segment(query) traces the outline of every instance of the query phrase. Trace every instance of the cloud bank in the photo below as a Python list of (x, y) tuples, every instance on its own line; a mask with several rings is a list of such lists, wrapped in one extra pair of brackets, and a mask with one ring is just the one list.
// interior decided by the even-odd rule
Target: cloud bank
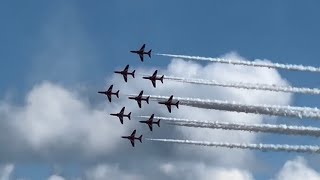
[[(26, 94), (24, 103), (19, 105), (6, 101), (0, 102), (0, 128), (7, 136), (1, 136), (0, 143), (8, 145), (0, 148), (2, 161), (10, 162), (33, 161), (65, 162), (80, 161), (102, 164), (118, 164), (119, 166), (104, 165), (92, 170), (98, 174), (107, 174), (112, 171), (117, 177), (123, 171), (129, 172), (128, 177), (152, 177), (156, 174), (159, 179), (167, 175), (169, 179), (181, 179), (175, 175), (181, 170), (174, 168), (164, 168), (159, 165), (169, 163), (174, 167), (178, 164), (182, 164), (184, 168), (190, 171), (190, 178), (195, 173), (200, 180), (205, 173), (207, 178), (215, 174), (217, 179), (225, 176), (246, 179), (253, 178), (247, 170), (254, 158), (254, 153), (240, 150), (230, 151), (217, 148), (184, 147), (177, 145), (163, 145), (155, 143), (145, 142), (133, 149), (127, 141), (120, 139), (121, 135), (129, 135), (133, 129), (137, 129), (138, 133), (151, 138), (173, 138), (178, 137), (199, 140), (233, 142), (256, 143), (259, 135), (245, 132), (198, 129), (180, 127), (164, 126), (157, 128), (151, 133), (146, 126), (139, 124), (137, 119), (126, 121), (121, 125), (118, 119), (107, 114), (117, 112), (125, 105), (127, 110), (132, 112), (133, 116), (150, 114), (154, 113), (158, 116), (168, 116), (167, 108), (152, 102), (139, 110), (135, 101), (128, 100), (125, 94), (139, 93), (143, 89), (146, 94), (171, 95), (199, 98), (229, 100), (252, 104), (268, 104), (289, 105), (291, 101), (291, 94), (261, 91), (253, 91), (233, 89), (227, 89), (219, 87), (208, 88), (191, 84), (183, 84), (167, 80), (156, 88), (152, 87), (151, 83), (138, 77), (131, 79), (125, 84), (121, 76), (114, 75), (106, 79), (107, 84), (114, 84), (115, 89), (120, 89), (120, 99), (115, 99), (113, 104), (108, 103), (104, 97), (98, 94), (88, 86), (80, 91), (54, 82), (45, 81), (37, 84)], [(275, 69), (257, 69), (248, 67), (232, 66), (221, 64), (211, 64), (203, 65), (178, 59), (174, 59), (167, 68), (159, 69), (159, 74), (167, 74), (173, 76), (192, 78), (215, 79), (219, 81), (236, 81), (258, 83), (278, 84), (285, 86), (289, 84), (282, 78)], [(263, 116), (210, 110), (187, 107), (182, 107), (178, 110), (174, 109), (170, 116), (179, 118), (202, 119), (222, 120), (227, 122), (260, 123), (264, 121)], [(137, 72), (150, 75), (155, 68), (147, 69), (137, 67)], [(229, 53), (228, 58), (240, 59), (238, 55)], [(197, 168), (193, 167), (199, 163), (203, 164)], [(105, 83), (101, 83), (101, 90)], [(137, 161), (140, 166), (136, 166)]]

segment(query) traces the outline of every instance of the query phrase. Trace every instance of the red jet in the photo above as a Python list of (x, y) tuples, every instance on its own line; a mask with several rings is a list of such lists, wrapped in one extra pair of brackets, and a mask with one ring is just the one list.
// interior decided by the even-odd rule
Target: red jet
[(122, 136), (121, 138), (129, 139), (132, 145), (132, 147), (135, 147), (135, 143), (134, 143), (136, 139), (140, 141), (142, 144), (142, 135), (138, 136), (140, 137), (135, 137), (136, 130), (134, 130), (130, 136)]
[(138, 104), (139, 108), (141, 108), (141, 101), (146, 101), (148, 105), (149, 103), (149, 98), (150, 96), (145, 97), (147, 98), (143, 98), (143, 91), (141, 91), (138, 96), (134, 97), (127, 97), (130, 99), (136, 100)]
[(112, 93), (113, 85), (111, 85), (107, 91), (100, 91), (97, 93), (102, 94), (103, 94), (107, 96), (110, 103), (111, 101), (111, 97), (112, 95), (116, 95), (117, 98), (119, 98), (119, 89), (118, 91), (114, 93), (113, 91)]
[(123, 107), (119, 113), (114, 114), (110, 114), (110, 115), (115, 116), (117, 116), (119, 119), (121, 123), (122, 125), (123, 123), (123, 117), (127, 117), (130, 121), (131, 119), (131, 112), (129, 112), (126, 116), (124, 113), (125, 107)]
[(172, 102), (173, 96), (172, 94), (169, 99), (166, 101), (162, 102), (158, 102), (159, 104), (163, 104), (167, 106), (169, 113), (171, 113), (171, 106), (174, 105), (179, 109), (179, 101), (178, 101), (175, 103)]
[(154, 130), (153, 129), (153, 124), (157, 124), (159, 128), (160, 126), (160, 118), (159, 120), (155, 122), (153, 121), (154, 119), (154, 114), (152, 114), (149, 119), (150, 120), (144, 121), (138, 121), (141, 123), (146, 123), (149, 127), (150, 131)]
[(141, 61), (143, 62), (144, 60), (144, 54), (147, 54), (151, 59), (151, 53), (152, 49), (151, 49), (147, 52), (144, 51), (145, 45), (144, 43), (143, 46), (139, 49), (141, 50), (135, 51), (130, 51), (131, 53), (135, 53), (139, 55)]
[(162, 77), (157, 77), (157, 69), (153, 74), (152, 76), (147, 76), (142, 78), (145, 79), (151, 80), (151, 81), (153, 85), (153, 87), (156, 87), (156, 80), (160, 80), (163, 84), (164, 75), (160, 76)]
[(127, 65), (123, 71), (115, 71), (113, 72), (119, 74), (123, 75), (124, 81), (127, 82), (127, 76), (130, 75), (134, 78), (135, 78), (135, 70), (130, 73), (129, 71), (128, 73), (129, 65)]

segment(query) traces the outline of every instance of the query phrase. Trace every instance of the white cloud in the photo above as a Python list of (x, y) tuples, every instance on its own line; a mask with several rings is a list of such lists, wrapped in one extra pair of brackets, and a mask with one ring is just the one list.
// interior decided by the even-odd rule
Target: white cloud
[(299, 180), (303, 179), (310, 180), (319, 180), (320, 178), (320, 173), (316, 171), (309, 166), (306, 161), (303, 157), (298, 157), (293, 160), (290, 160), (285, 163), (283, 167), (278, 174), (275, 179), (278, 180)]
[(49, 177), (48, 180), (65, 180), (65, 178), (61, 176), (57, 175), (53, 175)]
[(10, 180), (12, 174), (14, 170), (14, 165), (12, 164), (8, 164), (0, 166), (0, 180)]
[[(160, 116), (170, 116), (202, 120), (215, 120), (254, 123), (263, 123), (263, 116), (250, 114), (226, 112), (186, 107), (181, 106), (179, 110), (173, 109), (172, 115), (168, 113), (166, 108), (154, 102), (142, 105), (142, 109), (138, 108), (136, 102), (127, 99), (126, 94), (137, 93), (143, 90), (148, 94), (170, 95), (186, 97), (194, 97), (225, 100), (233, 100), (246, 103), (273, 104), (289, 104), (291, 100), (291, 94), (261, 91), (254, 91), (193, 85), (169, 81), (165, 81), (164, 84), (158, 83), (158, 88), (153, 88), (150, 82), (146, 80), (142, 80), (139, 76), (125, 84), (121, 76), (114, 75), (108, 80), (108, 84), (114, 84), (115, 90), (120, 89), (120, 99), (114, 99), (113, 103), (109, 104), (104, 97), (93, 92), (80, 93), (76, 90), (71, 90), (53, 82), (43, 82), (36, 85), (26, 96), (25, 105), (16, 105), (3, 101), (0, 105), (0, 129), (10, 134), (9, 139), (0, 138), (0, 143), (7, 144), (0, 156), (7, 159), (17, 161), (27, 157), (40, 159), (49, 159), (54, 162), (73, 160), (79, 161), (84, 160), (99, 162), (106, 159), (99, 157), (108, 157), (121, 165), (129, 163), (125, 168), (120, 170), (120, 166), (100, 165), (85, 175), (99, 178), (107, 175), (116, 177), (124, 171), (135, 169), (133, 161), (138, 162), (150, 170), (158, 161), (148, 161), (144, 158), (146, 154), (154, 159), (161, 160), (162, 156), (169, 157), (174, 162), (181, 158), (188, 162), (206, 161), (204, 166), (195, 169), (194, 173), (211, 176), (213, 171), (217, 178), (225, 177), (234, 177), (246, 179), (252, 176), (245, 171), (236, 169), (239, 167), (247, 168), (253, 157), (253, 152), (244, 150), (228, 150), (221, 148), (198, 147), (178, 145), (168, 146), (153, 142), (138, 143), (133, 150), (129, 143), (119, 137), (128, 134), (135, 128), (145, 137), (180, 138), (199, 140), (238, 142), (256, 142), (257, 134), (244, 132), (175, 127), (170, 127), (162, 124), (160, 128), (156, 127), (152, 134), (145, 125), (137, 123), (138, 119), (126, 120), (122, 126), (118, 119), (107, 114), (119, 111), (122, 106), (126, 106), (126, 110), (131, 111), (133, 116), (140, 115), (149, 115), (153, 113)], [(171, 62), (166, 69), (160, 69), (159, 74), (196, 78), (213, 79), (220, 81), (238, 81), (255, 82), (286, 85), (287, 83), (274, 69), (255, 68), (217, 64), (202, 65), (177, 59)], [(163, 165), (160, 171), (166, 175), (174, 174), (175, 168), (169, 165)], [(101, 99), (99, 104), (90, 104), (87, 99), (88, 95), (95, 94)], [(140, 74), (151, 74), (153, 70), (140, 68), (136, 70)], [(136, 173), (130, 174), (122, 178), (136, 177)], [(136, 172), (149, 174), (149, 171), (136, 170)], [(233, 54), (231, 58), (242, 58)], [(224, 169), (218, 167), (229, 167)]]
[(254, 179), (251, 173), (245, 170), (243, 170), (235, 168), (226, 168), (216, 167), (199, 163), (166, 163), (161, 165), (160, 166), (160, 171), (166, 175), (167, 176), (176, 179), (183, 179), (190, 180), (194, 179), (205, 180), (212, 180), (210, 179), (219, 180), (227, 180), (231, 179), (244, 180), (252, 180)]
[(119, 180), (117, 179), (126, 180), (143, 180), (144, 178), (143, 176), (132, 173), (129, 173), (125, 171), (120, 169), (118, 165), (113, 166), (105, 164), (100, 164), (93, 168), (88, 170), (85, 174), (85, 179), (92, 180), (106, 180), (104, 179), (113, 180)]
[[(47, 158), (51, 158), (77, 152), (76, 158), (82, 157), (85, 158), (98, 156), (113, 151), (119, 142), (120, 135), (124, 133), (127, 128), (122, 126), (118, 120), (108, 118), (106, 108), (98, 109), (94, 109), (75, 93), (55, 84), (45, 82), (34, 87), (27, 96), (25, 106), (19, 107), (4, 103), (0, 107), (0, 114), (7, 118), (0, 123), (10, 128), (14, 135), (10, 138), (15, 138), (12, 142), (22, 142), (26, 145), (20, 144), (16, 145), (21, 148), (21, 152), (27, 148), (33, 153), (38, 153), (37, 157)], [(7, 148), (14, 148), (15, 143), (10, 143)]]

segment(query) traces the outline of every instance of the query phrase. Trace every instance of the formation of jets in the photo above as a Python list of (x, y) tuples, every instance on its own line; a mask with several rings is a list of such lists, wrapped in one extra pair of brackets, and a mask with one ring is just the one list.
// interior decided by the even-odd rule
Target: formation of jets
[[(150, 96), (144, 96), (143, 94), (143, 90), (136, 96), (129, 96), (128, 98), (136, 101), (138, 105), (139, 108), (142, 108), (142, 101), (145, 101), (148, 105)], [(114, 73), (122, 75), (125, 82), (129, 81), (128, 80), (128, 76), (132, 76), (132, 78), (135, 78), (135, 69), (131, 72), (129, 72), (129, 65), (125, 65), (127, 66), (121, 71), (114, 71)], [(158, 71), (156, 69), (155, 72), (150, 76), (143, 76), (143, 79), (146, 79), (151, 81), (154, 88), (156, 88), (156, 82), (157, 80), (163, 83), (164, 75), (160, 76), (157, 75)], [(146, 52), (145, 49), (146, 44), (143, 44), (141, 48), (138, 50), (130, 51), (131, 53), (135, 53), (139, 55), (140, 60), (143, 62), (144, 60), (144, 55), (148, 55), (150, 59), (152, 50), (150, 48), (150, 50)], [(97, 93), (101, 94), (106, 95), (110, 103), (112, 100), (112, 95), (117, 97), (118, 99), (119, 97), (119, 90), (113, 92), (113, 85), (112, 85), (105, 91), (100, 91)], [(120, 111), (119, 113), (112, 113), (109, 115), (114, 116), (115, 116), (119, 118), (121, 124), (125, 123), (124, 122), (124, 118), (129, 118), (127, 119), (131, 120), (131, 111), (127, 114), (125, 114), (125, 107), (123, 107)], [(167, 108), (170, 114), (171, 112), (171, 106), (175, 106), (179, 109), (179, 101), (173, 102), (173, 95), (171, 95), (169, 99), (167, 101), (161, 102), (157, 102), (160, 104), (164, 104)], [(150, 131), (153, 131), (153, 125), (156, 124), (159, 128), (160, 126), (160, 119), (157, 121), (154, 120), (154, 114), (152, 114), (148, 120), (144, 121), (139, 121), (140, 123), (144, 123), (148, 125)], [(132, 146), (134, 147), (135, 145), (135, 140), (139, 140), (142, 144), (142, 134), (138, 137), (134, 136), (136, 135), (136, 130), (134, 130), (131, 134), (130, 136), (124, 136), (120, 137), (122, 138), (130, 140)]]

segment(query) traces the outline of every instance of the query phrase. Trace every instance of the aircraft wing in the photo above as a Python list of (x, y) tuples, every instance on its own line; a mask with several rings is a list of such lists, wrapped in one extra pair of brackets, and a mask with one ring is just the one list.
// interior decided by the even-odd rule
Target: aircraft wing
[(119, 116), (119, 118), (122, 125), (123, 123), (123, 116)]
[(123, 77), (125, 82), (127, 82), (127, 74), (124, 74)]
[(136, 130), (134, 130), (131, 135), (133, 137), (135, 137)]
[(157, 71), (156, 69), (152, 76), (155, 77), (157, 76)]
[(109, 94), (107, 95), (109, 102), (111, 102), (111, 94)]
[(142, 97), (143, 93), (143, 89), (139, 94), (139, 95), (137, 96)]
[(143, 63), (144, 59), (143, 54), (139, 54), (140, 59)]
[(120, 112), (121, 115), (125, 114), (124, 113), (125, 107), (123, 107)]
[(153, 128), (152, 124), (148, 124), (150, 131), (154, 130), (153, 129)]
[(113, 85), (111, 85), (108, 90), (109, 91), (111, 92), (113, 88)]
[(142, 51), (143, 52), (145, 48), (145, 44), (144, 43), (140, 49), (140, 51)]
[(136, 147), (135, 146), (134, 140), (130, 140), (132, 147)]
[(124, 70), (125, 72), (128, 71), (129, 67), (129, 65), (127, 65)]
[(141, 100), (139, 101), (138, 99), (137, 102), (140, 109), (141, 107)]
[(171, 113), (171, 105), (167, 105), (167, 110), (168, 108), (169, 113)]
[(156, 80), (151, 80), (151, 81), (153, 85), (153, 87), (156, 87)]

